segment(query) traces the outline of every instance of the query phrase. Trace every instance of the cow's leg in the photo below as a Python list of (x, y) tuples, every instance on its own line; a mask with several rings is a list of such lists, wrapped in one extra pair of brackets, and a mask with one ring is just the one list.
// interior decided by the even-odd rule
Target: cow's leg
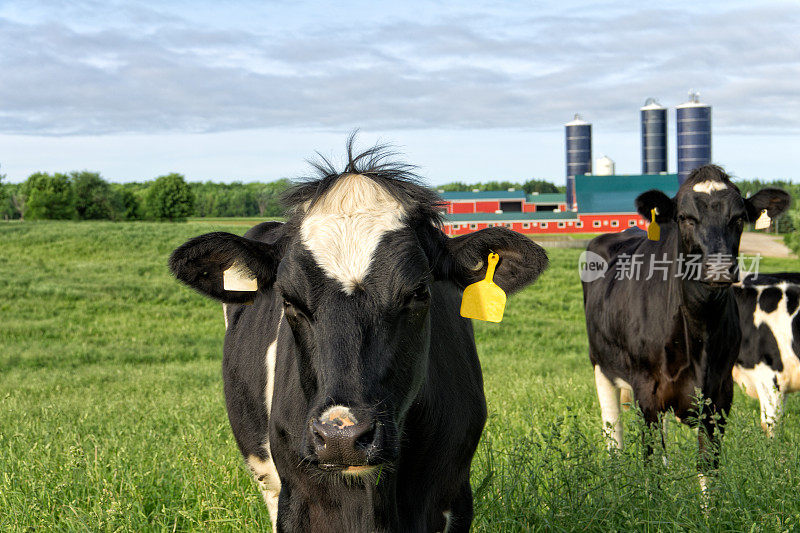
[(777, 384), (777, 373), (774, 373), (770, 376), (765, 376), (757, 385), (758, 398), (760, 403), (761, 425), (762, 428), (771, 438), (774, 433), (774, 426), (780, 418), (783, 407), (784, 395)]
[(261, 457), (254, 455), (250, 455), (247, 459), (247, 463), (256, 481), (268, 508), (271, 521), (273, 526), (273, 530), (277, 530), (278, 500), (281, 488), (281, 482), (273, 460), (271, 456)]
[(698, 427), (698, 454), (699, 452), (697, 467), (699, 484), (705, 500), (704, 506), (707, 506), (709, 501), (710, 473), (718, 466), (718, 460), (720, 436), (721, 427), (708, 420), (708, 414)]
[(602, 373), (599, 365), (595, 365), (594, 370), (597, 393), (600, 406), (603, 428), (603, 433), (607, 440), (609, 449), (617, 448), (622, 450), (623, 444), (623, 428), (620, 419), (620, 389), (614, 385), (614, 383)]
[(633, 393), (631, 389), (624, 387), (620, 388), (620, 402), (622, 410), (626, 412), (630, 410), (633, 404)]
[(661, 439), (662, 447), (664, 443), (661, 431), (661, 417), (658, 411), (640, 404), (642, 408), (642, 413), (646, 429), (642, 435), (644, 456), (645, 460), (649, 460), (652, 456), (654, 452), (654, 445), (659, 437)]
[(732, 387), (733, 383), (732, 379), (724, 383), (716, 400), (710, 404), (704, 402), (700, 411), (698, 430), (698, 460), (697, 467), (700, 486), (706, 500), (705, 505), (707, 506), (710, 500), (709, 491), (712, 473), (718, 468), (720, 448), (726, 425), (726, 418), (731, 406), (733, 393)]
[(666, 442), (668, 439), (668, 431), (669, 417), (662, 415), (661, 418), (660, 428), (661, 430), (661, 439), (663, 451), (663, 463), (665, 467), (669, 465), (669, 460), (666, 449)]
[(469, 532), (473, 519), (474, 514), (473, 507), (473, 499), (471, 487), (467, 480), (462, 486), (457, 497), (453, 501), (450, 509), (444, 512), (445, 521), (444, 532), (449, 533)]

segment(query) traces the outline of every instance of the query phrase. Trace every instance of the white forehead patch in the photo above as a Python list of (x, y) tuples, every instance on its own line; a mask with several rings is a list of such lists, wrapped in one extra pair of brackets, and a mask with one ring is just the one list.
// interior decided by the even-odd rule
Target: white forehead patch
[(352, 174), (339, 179), (306, 213), (300, 228), (301, 239), (304, 245), (311, 253), (317, 263), (328, 276), (341, 282), (345, 292), (350, 295), (368, 273), (375, 250), (384, 233), (402, 228), (406, 212), (402, 205), (380, 185), (365, 176)]
[(719, 191), (727, 189), (728, 187), (725, 183), (717, 181), (712, 181), (708, 181), (700, 182), (693, 186), (693, 191), (703, 193), (710, 194), (715, 191)]

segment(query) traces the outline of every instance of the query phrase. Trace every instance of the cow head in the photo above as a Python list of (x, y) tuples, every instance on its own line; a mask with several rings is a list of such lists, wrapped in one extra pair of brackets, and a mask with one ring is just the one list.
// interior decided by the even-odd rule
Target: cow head
[(743, 198), (738, 188), (719, 166), (707, 165), (694, 170), (680, 188), (674, 198), (670, 198), (660, 191), (652, 190), (642, 194), (636, 199), (637, 211), (650, 222), (652, 209), (656, 209), (656, 221), (661, 225), (672, 225), (678, 232), (678, 252), (688, 256), (701, 256), (703, 282), (713, 285), (725, 285), (738, 280), (737, 260), (740, 238), (745, 222), (753, 222), (766, 210), (767, 215), (773, 218), (785, 211), (790, 204), (790, 196), (780, 189), (764, 189), (749, 198)]
[[(421, 389), (427, 371), (432, 313), (458, 313), (458, 299), (444, 298), (442, 288), (448, 282), (462, 288), (485, 277), (487, 256), (493, 251), (501, 255), (493, 280), (510, 294), (531, 282), (548, 266), (544, 250), (521, 234), (497, 227), (451, 239), (440, 232), (439, 196), (416, 183), (405, 166), (384, 163), (385, 152), (377, 148), (351, 158), (343, 174), (321, 166), (322, 178), (296, 185), (286, 196), (291, 215), (271, 244), (224, 233), (212, 233), (191, 240), (173, 252), (169, 265), (177, 278), (206, 295), (230, 303), (255, 300), (257, 306), (279, 302), (292, 335), (298, 378), (308, 407), (298, 454), (310, 467), (356, 475), (367, 473), (377, 465), (391, 462), (397, 458), (405, 414)], [(235, 264), (258, 280), (258, 292), (231, 292), (223, 289), (223, 271)]]

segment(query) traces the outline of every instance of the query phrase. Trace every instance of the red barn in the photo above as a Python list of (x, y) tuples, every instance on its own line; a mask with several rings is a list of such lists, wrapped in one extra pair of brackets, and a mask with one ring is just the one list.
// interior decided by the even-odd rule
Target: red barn
[(576, 176), (576, 188), (577, 210), (567, 210), (565, 194), (529, 194), (517, 190), (499, 191), (447, 192), (441, 194), (446, 203), (445, 232), (449, 235), (458, 235), (494, 226), (505, 226), (521, 233), (539, 234), (564, 233), (599, 233), (620, 231), (635, 226), (646, 229), (645, 221), (635, 212), (634, 200), (641, 193), (651, 189), (659, 189), (672, 196), (678, 190), (677, 174), (651, 174), (647, 175), (620, 175), (604, 176), (582, 175)]

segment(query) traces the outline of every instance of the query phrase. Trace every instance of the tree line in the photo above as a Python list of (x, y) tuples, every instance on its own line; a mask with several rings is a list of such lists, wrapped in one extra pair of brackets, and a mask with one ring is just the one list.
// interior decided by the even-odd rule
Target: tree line
[(463, 192), (476, 190), (483, 191), (490, 191), (507, 190), (511, 188), (518, 190), (522, 190), (529, 194), (536, 192), (541, 193), (559, 193), (566, 194), (566, 186), (558, 186), (548, 181), (540, 179), (532, 179), (524, 182), (496, 181), (479, 182), (470, 184), (460, 181), (453, 182), (437, 187), (437, 190), (445, 192)]
[[(23, 183), (2, 185), (4, 176), (0, 175), (0, 218), (7, 220), (11, 219), (114, 220), (183, 220), (189, 217), (276, 217), (284, 215), (279, 197), (291, 183), (286, 179), (265, 183), (261, 182), (242, 183), (187, 182), (181, 174), (173, 173), (142, 182), (112, 183), (104, 180), (99, 173), (85, 170), (51, 174), (42, 172), (34, 173)], [(563, 193), (564, 189), (544, 180), (530, 180), (525, 182), (491, 181), (474, 183), (452, 182), (437, 188), (444, 191), (503, 190), (514, 188), (530, 193)]]
[(4, 183), (5, 176), (0, 175), (0, 218), (7, 220), (12, 219), (35, 220), (39, 219), (84, 220), (100, 219), (111, 220), (184, 220), (188, 217), (243, 217), (252, 216), (275, 217), (284, 214), (279, 198), (290, 182), (286, 179), (267, 183), (219, 183), (207, 182), (187, 183), (182, 174), (172, 173), (148, 181), (118, 184), (105, 181), (99, 173), (88, 171), (74, 171), (67, 173), (34, 173), (24, 182), (17, 184)]
[[(50, 219), (85, 220), (92, 219), (123, 220), (183, 220), (189, 217), (277, 217), (285, 214), (279, 199), (290, 183), (287, 179), (264, 183), (260, 182), (243, 183), (187, 182), (182, 174), (172, 173), (145, 182), (119, 183), (106, 182), (99, 173), (84, 170), (65, 173), (34, 173), (24, 182), (17, 184), (4, 183), (5, 176), (0, 173), (0, 219)], [(790, 193), (795, 201), (789, 213), (775, 221), (774, 230), (785, 235), (785, 241), (794, 251), (800, 254), (800, 185), (784, 180), (765, 181), (756, 179), (735, 181), (743, 195), (747, 196), (765, 187), (779, 187)], [(492, 181), (472, 183), (456, 181), (437, 187), (439, 191), (505, 190), (512, 188), (530, 193), (564, 193), (566, 188), (540, 179), (532, 179), (524, 182)]]

